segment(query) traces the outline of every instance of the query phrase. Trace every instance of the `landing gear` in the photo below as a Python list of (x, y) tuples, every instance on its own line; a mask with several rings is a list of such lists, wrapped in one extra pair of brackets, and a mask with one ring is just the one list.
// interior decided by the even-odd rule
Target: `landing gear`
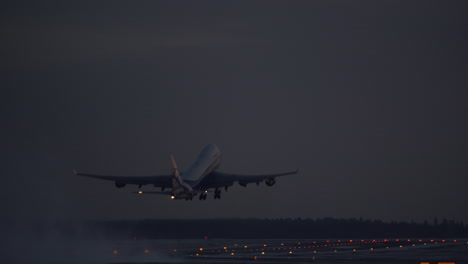
[(215, 189), (214, 195), (214, 199), (221, 199), (221, 190), (217, 188), (218, 189)]
[(207, 197), (207, 193), (206, 192), (202, 192), (201, 194), (200, 192), (199, 200), (206, 200)]

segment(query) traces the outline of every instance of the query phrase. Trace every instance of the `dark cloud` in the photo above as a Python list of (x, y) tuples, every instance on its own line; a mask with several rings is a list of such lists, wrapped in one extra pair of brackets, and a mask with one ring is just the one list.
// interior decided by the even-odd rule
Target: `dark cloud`
[[(457, 1), (408, 2), (402, 1), (246, 2), (113, 2), (11, 4), (5, 6), (1, 21), (2, 121), (4, 200), (9, 217), (96, 219), (106, 218), (237, 217), (364, 217), (388, 219), (428, 219), (435, 216), (466, 220), (467, 146), (466, 106), (467, 68), (466, 5)], [(129, 190), (118, 190), (110, 183), (72, 177), (71, 169), (117, 174), (151, 174), (169, 171), (169, 152), (174, 153), (182, 168), (189, 166), (203, 145), (216, 142), (223, 153), (222, 170), (240, 173), (259, 173), (300, 168), (301, 175), (278, 181), (274, 188), (234, 187), (220, 201), (172, 202), (161, 197), (144, 197), (132, 195)]]

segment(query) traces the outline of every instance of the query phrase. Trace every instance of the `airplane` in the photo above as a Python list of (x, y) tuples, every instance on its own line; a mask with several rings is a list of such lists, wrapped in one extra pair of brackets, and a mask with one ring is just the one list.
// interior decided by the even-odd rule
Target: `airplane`
[[(214, 199), (221, 199), (221, 187), (226, 190), (236, 182), (245, 188), (248, 183), (254, 183), (258, 184), (264, 180), (267, 186), (272, 186), (276, 183), (275, 177), (297, 174), (299, 170), (281, 173), (258, 175), (244, 175), (224, 173), (216, 171), (221, 162), (221, 153), (218, 147), (214, 144), (208, 144), (202, 150), (193, 164), (184, 172), (180, 174), (175, 159), (171, 153), (172, 174), (163, 175), (141, 176), (115, 176), (81, 173), (73, 170), (75, 175), (83, 176), (105, 180), (114, 181), (117, 188), (121, 188), (129, 184), (135, 184), (140, 188), (144, 185), (151, 184), (155, 187), (161, 187), (161, 191), (155, 192), (145, 192), (139, 191), (135, 193), (170, 195), (172, 200), (182, 199), (191, 200), (199, 194), (199, 200), (206, 200), (209, 190), (214, 188)], [(169, 187), (172, 191), (163, 191)]]

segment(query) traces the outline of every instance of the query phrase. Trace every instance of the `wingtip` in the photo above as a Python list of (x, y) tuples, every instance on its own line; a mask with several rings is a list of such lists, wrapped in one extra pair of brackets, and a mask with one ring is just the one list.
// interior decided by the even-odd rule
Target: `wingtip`
[(74, 169), (72, 169), (73, 175), (77, 175), (79, 173)]
[(299, 173), (299, 169), (296, 169), (295, 173), (297, 173), (295, 174)]

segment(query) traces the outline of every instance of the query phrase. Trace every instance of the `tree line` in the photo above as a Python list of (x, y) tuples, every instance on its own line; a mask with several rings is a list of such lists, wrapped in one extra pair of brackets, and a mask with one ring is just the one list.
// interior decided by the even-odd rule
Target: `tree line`
[(422, 223), (410, 222), (386, 222), (379, 220), (369, 220), (349, 218), (345, 219), (332, 218), (304, 219), (299, 218), (293, 219), (288, 218), (284, 219), (179, 219), (165, 220), (157, 219), (135, 220), (105, 221), (89, 222), (80, 230), (90, 236), (98, 234), (107, 238), (120, 239), (134, 238), (141, 239), (190, 239), (213, 238), (236, 238), (251, 239), (264, 238), (268, 239), (281, 238), (299, 239), (304, 238), (387, 238), (405, 237), (420, 238), (447, 238), (468, 237), (468, 225), (458, 221), (444, 219), (440, 222), (436, 219), (430, 224), (427, 220)]

